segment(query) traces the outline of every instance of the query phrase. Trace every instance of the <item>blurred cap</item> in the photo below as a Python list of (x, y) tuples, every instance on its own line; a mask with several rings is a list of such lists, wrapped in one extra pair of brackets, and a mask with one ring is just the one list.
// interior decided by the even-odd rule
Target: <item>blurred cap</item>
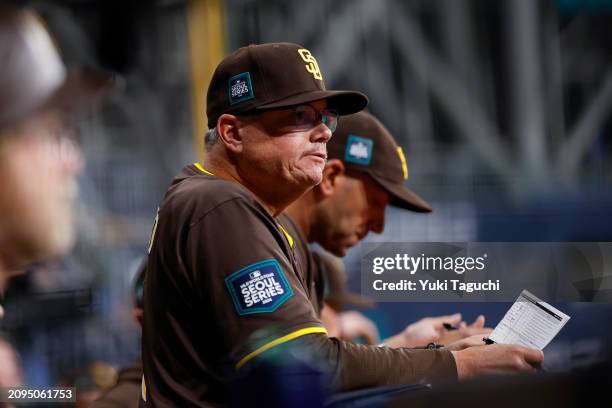
[(312, 251), (313, 257), (325, 280), (325, 284), (326, 292), (325, 301), (336, 310), (340, 310), (345, 306), (353, 306), (363, 308), (373, 308), (375, 304), (372, 300), (355, 293), (349, 292), (344, 266), (341, 260), (332, 256)]
[(7, 6), (0, 6), (0, 76), (0, 127), (16, 122), (39, 110), (53, 107), (70, 110), (75, 109), (93, 100), (112, 84), (112, 75), (103, 72), (83, 69), (67, 72), (56, 47), (41, 20), (32, 12)]
[(327, 108), (336, 110), (341, 116), (357, 112), (367, 107), (368, 99), (363, 93), (352, 91), (330, 91), (326, 90), (322, 74), (315, 58), (310, 51), (297, 44), (289, 43), (268, 43), (257, 45), (250, 45), (239, 49), (223, 59), (217, 67), (210, 82), (207, 97), (207, 106), (208, 128), (214, 128), (221, 114), (237, 114), (251, 111), (286, 107), (327, 98)]
[(328, 159), (341, 159), (347, 169), (367, 173), (387, 191), (392, 196), (391, 205), (418, 212), (432, 212), (431, 207), (427, 202), (405, 186), (405, 182), (408, 178), (408, 167), (403, 151), (382, 123), (366, 110), (353, 115), (347, 116), (340, 119), (336, 130), (327, 145)]

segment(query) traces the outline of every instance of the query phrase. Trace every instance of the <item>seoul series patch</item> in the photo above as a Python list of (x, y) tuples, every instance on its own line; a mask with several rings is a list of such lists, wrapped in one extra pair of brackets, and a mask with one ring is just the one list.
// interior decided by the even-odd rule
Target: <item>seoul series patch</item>
[(230, 78), (228, 82), (229, 94), (229, 100), (231, 105), (246, 101), (254, 98), (254, 95), (251, 82), (250, 74), (249, 72), (245, 72), (234, 76)]
[(277, 309), (288, 299), (293, 295), (292, 289), (284, 275), (278, 261), (274, 259), (264, 261), (253, 264), (233, 273), (224, 279), (231, 296), (238, 315), (246, 315), (260, 313), (269, 313), (273, 312)]
[(349, 135), (346, 146), (345, 155), (345, 161), (359, 164), (364, 165), (369, 165), (371, 161), (372, 157), (373, 146), (374, 142), (370, 139), (353, 135)]

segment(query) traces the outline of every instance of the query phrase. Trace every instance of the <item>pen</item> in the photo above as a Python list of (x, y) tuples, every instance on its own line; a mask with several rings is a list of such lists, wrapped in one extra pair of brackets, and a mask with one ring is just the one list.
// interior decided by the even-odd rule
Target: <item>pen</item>
[(459, 329), (455, 326), (449, 323), (443, 323), (443, 327), (448, 331), (458, 330)]

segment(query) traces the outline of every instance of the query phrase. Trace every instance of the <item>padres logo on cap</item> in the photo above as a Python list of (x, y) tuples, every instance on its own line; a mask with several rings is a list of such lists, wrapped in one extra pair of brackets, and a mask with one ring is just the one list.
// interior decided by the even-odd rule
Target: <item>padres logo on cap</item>
[(323, 78), (317, 62), (314, 56), (310, 52), (309, 50), (305, 49), (299, 49), (298, 52), (301, 57), (303, 61), (307, 63), (305, 66), (306, 70), (313, 75), (315, 79), (322, 80)]

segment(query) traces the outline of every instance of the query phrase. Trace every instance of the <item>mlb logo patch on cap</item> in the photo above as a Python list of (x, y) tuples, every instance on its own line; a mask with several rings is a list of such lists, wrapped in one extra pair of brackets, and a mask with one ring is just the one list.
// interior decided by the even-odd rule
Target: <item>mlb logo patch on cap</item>
[(374, 142), (370, 139), (353, 135), (349, 135), (347, 140), (345, 154), (345, 161), (363, 165), (369, 165), (371, 161), (372, 157), (373, 146)]
[(229, 97), (230, 105), (232, 105), (252, 99), (254, 96), (249, 72), (245, 72), (234, 76), (230, 78), (228, 82), (229, 92)]
[(238, 315), (246, 315), (260, 313), (269, 313), (273, 312), (277, 309), (288, 299), (293, 295), (292, 289), (284, 275), (278, 261), (274, 259), (264, 261), (253, 264), (233, 273), (225, 278), (225, 283), (229, 291)]

